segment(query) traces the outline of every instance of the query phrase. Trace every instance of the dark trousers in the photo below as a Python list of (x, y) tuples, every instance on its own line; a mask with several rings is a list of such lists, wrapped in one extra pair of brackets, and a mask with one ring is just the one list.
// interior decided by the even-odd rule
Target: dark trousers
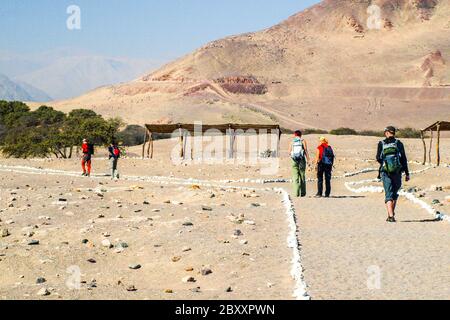
[(318, 195), (323, 195), (323, 188), (324, 178), (325, 180), (326, 187), (325, 196), (329, 197), (331, 194), (331, 189), (332, 169), (333, 169), (332, 165), (319, 164), (318, 169)]

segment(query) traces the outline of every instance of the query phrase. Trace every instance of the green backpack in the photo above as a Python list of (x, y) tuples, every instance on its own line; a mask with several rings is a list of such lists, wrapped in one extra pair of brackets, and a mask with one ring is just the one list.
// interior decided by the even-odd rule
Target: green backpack
[(383, 167), (383, 169), (386, 173), (391, 174), (397, 174), (401, 172), (402, 170), (402, 166), (400, 160), (401, 155), (400, 152), (398, 145), (398, 141), (396, 139), (395, 142), (391, 143), (387, 143), (383, 141), (383, 151), (382, 153), (384, 162)]

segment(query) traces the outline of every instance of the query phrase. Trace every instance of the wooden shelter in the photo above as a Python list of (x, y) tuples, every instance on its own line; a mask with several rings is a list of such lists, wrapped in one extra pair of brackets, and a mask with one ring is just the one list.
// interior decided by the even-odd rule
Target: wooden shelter
[(424, 150), (424, 157), (423, 164), (426, 164), (427, 160), (427, 147), (425, 139), (425, 133), (430, 132), (430, 148), (428, 154), (429, 159), (429, 163), (432, 163), (431, 155), (432, 151), (433, 145), (434, 132), (437, 132), (437, 141), (436, 145), (437, 157), (437, 166), (440, 166), (441, 161), (440, 150), (440, 146), (441, 132), (446, 131), (450, 131), (450, 122), (446, 121), (439, 121), (425, 129), (421, 130), (421, 137), (423, 142)]
[(180, 156), (185, 159), (186, 155), (186, 142), (187, 136), (191, 136), (195, 133), (201, 133), (203, 134), (211, 130), (215, 130), (231, 137), (230, 142), (229, 156), (231, 159), (234, 155), (234, 148), (236, 137), (236, 133), (242, 132), (247, 132), (250, 130), (261, 131), (259, 130), (276, 131), (278, 135), (276, 155), (278, 158), (280, 151), (281, 129), (279, 125), (263, 125), (241, 124), (230, 124), (204, 125), (199, 123), (197, 124), (149, 124), (145, 125), (146, 130), (142, 153), (142, 157), (145, 158), (145, 149), (148, 141), (147, 153), (147, 157), (152, 159), (154, 154), (153, 135), (155, 133), (168, 134), (173, 134), (179, 131), (180, 146)]

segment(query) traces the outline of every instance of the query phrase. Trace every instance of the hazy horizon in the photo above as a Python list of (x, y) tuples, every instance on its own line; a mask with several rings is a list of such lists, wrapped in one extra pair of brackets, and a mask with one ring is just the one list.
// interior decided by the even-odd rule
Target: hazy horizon
[[(32, 1), (24, 0), (4, 0), (0, 9), (0, 29), (9, 31), (2, 36), (0, 52), (19, 55), (53, 51), (66, 48), (77, 51), (84, 51), (92, 55), (138, 59), (170, 60), (186, 54), (208, 42), (230, 35), (260, 30), (278, 23), (292, 15), (319, 1), (315, 0), (298, 1), (282, 0), (270, 0), (264, 1), (248, 0), (244, 2), (233, 0), (222, 2), (212, 2), (204, 0), (194, 0), (188, 1), (174, 0), (161, 2), (156, 0), (148, 1), (133, 0), (125, 2), (117, 0), (108, 1), (107, 5), (99, 1), (88, 1), (84, 0), (72, 1), (63, 0), (57, 2), (49, 0)], [(66, 24), (71, 14), (66, 11), (72, 4), (80, 8), (81, 29), (69, 30)]]

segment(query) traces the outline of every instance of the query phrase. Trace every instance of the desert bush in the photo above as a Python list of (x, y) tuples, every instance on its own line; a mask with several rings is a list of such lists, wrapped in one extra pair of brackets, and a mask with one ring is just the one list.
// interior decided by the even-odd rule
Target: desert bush
[(328, 134), (328, 131), (319, 129), (305, 129), (303, 132), (304, 135), (319, 134)]
[(331, 135), (358, 135), (358, 132), (356, 130), (349, 128), (340, 128), (332, 130), (330, 132)]
[(137, 125), (128, 125), (125, 129), (121, 131), (117, 134), (117, 138), (118, 140), (122, 145), (130, 147), (131, 146), (135, 146), (143, 144), (146, 130), (144, 127)]
[(402, 138), (410, 138), (414, 139), (421, 138), (421, 132), (422, 131), (411, 128), (407, 128), (403, 129), (399, 129), (397, 136), (397, 137)]
[(366, 130), (358, 132), (358, 135), (365, 136), (379, 137), (383, 137), (384, 136), (384, 132), (382, 131), (369, 130)]

